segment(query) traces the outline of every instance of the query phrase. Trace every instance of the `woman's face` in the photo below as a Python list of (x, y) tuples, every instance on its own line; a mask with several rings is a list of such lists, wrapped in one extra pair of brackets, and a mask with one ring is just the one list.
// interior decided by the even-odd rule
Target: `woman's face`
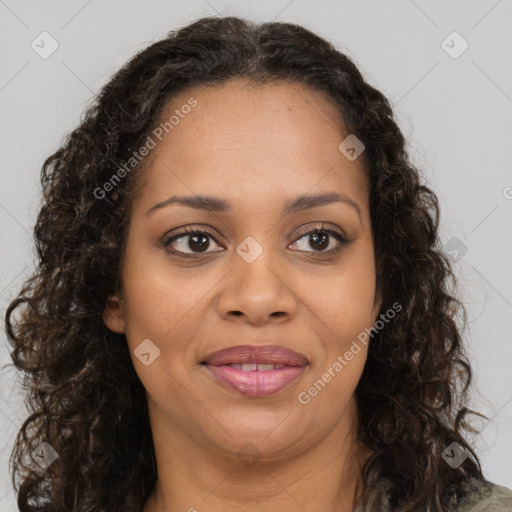
[[(146, 390), (153, 432), (173, 443), (180, 439), (234, 459), (249, 448), (268, 460), (290, 456), (308, 449), (333, 432), (346, 432), (356, 412), (353, 394), (366, 361), (366, 346), (359, 342), (360, 350), (349, 362), (344, 356), (361, 333), (375, 322), (381, 303), (377, 289), (366, 177), (360, 159), (350, 160), (337, 148), (349, 134), (342, 133), (340, 116), (325, 96), (295, 84), (280, 83), (256, 88), (242, 81), (232, 81), (220, 86), (193, 88), (175, 97), (162, 114), (162, 123), (176, 116), (160, 138), (151, 133), (154, 143), (143, 176), (145, 185), (133, 204), (122, 275), (124, 305), (114, 296), (103, 317), (110, 330), (125, 333), (136, 372)], [(239, 345), (261, 346), (276, 345), (302, 355), (308, 364), (271, 370), (267, 367), (253, 368), (213, 368), (201, 363), (214, 352)], [(171, 203), (155, 208), (159, 203), (178, 197), (204, 196), (210, 200)], [(332, 369), (341, 356), (346, 362), (340, 372)], [(228, 386), (215, 375), (220, 373), (231, 379)], [(336, 234), (349, 240), (345, 245), (338, 241)], [(183, 233), (185, 226), (200, 234)]]

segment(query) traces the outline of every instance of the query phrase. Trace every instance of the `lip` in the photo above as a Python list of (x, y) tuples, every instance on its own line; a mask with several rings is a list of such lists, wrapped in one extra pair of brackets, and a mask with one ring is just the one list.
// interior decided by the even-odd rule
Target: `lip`
[(279, 345), (261, 345), (257, 346), (251, 345), (237, 345), (212, 353), (206, 357), (203, 363), (214, 366), (233, 364), (253, 363), (262, 364), (282, 364), (286, 366), (306, 366), (309, 364), (308, 360), (304, 355)]
[[(257, 346), (239, 345), (216, 352), (208, 356), (202, 364), (208, 372), (219, 382), (245, 396), (255, 398), (273, 395), (288, 387), (300, 377), (307, 368), (309, 363), (306, 357), (290, 349), (276, 345)], [(280, 368), (265, 370), (250, 370), (246, 371), (228, 365), (233, 364), (250, 364), (248, 363), (284, 365)]]

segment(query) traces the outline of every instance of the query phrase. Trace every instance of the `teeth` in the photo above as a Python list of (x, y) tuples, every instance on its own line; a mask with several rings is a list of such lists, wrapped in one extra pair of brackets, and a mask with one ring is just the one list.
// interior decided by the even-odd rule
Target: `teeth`
[(274, 368), (274, 364), (258, 364), (257, 366), (257, 370), (260, 371), (273, 370)]
[(228, 366), (239, 369), (243, 371), (265, 371), (277, 369), (281, 368), (285, 365), (279, 364), (265, 364), (247, 363), (242, 364), (229, 364)]

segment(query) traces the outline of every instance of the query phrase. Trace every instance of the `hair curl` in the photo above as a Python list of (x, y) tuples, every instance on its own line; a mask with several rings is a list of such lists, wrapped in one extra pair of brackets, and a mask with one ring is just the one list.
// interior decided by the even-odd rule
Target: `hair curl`
[[(410, 163), (402, 133), (395, 122), (389, 100), (366, 82), (352, 60), (327, 41), (298, 25), (287, 23), (254, 23), (235, 17), (199, 19), (139, 52), (116, 73), (87, 108), (78, 128), (68, 134), (62, 146), (45, 160), (40, 174), (44, 200), (33, 229), (39, 265), (6, 310), (5, 322), (13, 363), (23, 375), (30, 414), (19, 430), (10, 461), (20, 512), (140, 511), (156, 482), (156, 466), (144, 389), (134, 369), (124, 336), (108, 330), (101, 317), (109, 296), (122, 288), (120, 274), (132, 202), (142, 169), (133, 170), (106, 199), (98, 200), (92, 192), (103, 185), (144, 141), (169, 99), (191, 86), (244, 78), (256, 83), (286, 82), (303, 84), (325, 93), (339, 108), (345, 127), (365, 144), (363, 159), (370, 185), (370, 209), (378, 272), (377, 278), (383, 294), (382, 312), (398, 301), (404, 310), (371, 340), (366, 365), (356, 390), (360, 419), (358, 434), (365, 445), (375, 452), (363, 465), (364, 505), (371, 487), (385, 480), (388, 486), (385, 498), (397, 511), (439, 511), (461, 493), (461, 483), (470, 478), (483, 479), (479, 460), (464, 437), (464, 430), (475, 432), (466, 419), (471, 372), (456, 322), (459, 311), (466, 325), (465, 308), (450, 289), (455, 274), (440, 246), (438, 235), (439, 209), (436, 195), (420, 181), (419, 171)], [(455, 441), (471, 453), (461, 466), (453, 470), (442, 458), (443, 449)], [(44, 441), (57, 451), (59, 458), (44, 470), (28, 456)], [(12, 322), (13, 311), (24, 304), (20, 317)]]

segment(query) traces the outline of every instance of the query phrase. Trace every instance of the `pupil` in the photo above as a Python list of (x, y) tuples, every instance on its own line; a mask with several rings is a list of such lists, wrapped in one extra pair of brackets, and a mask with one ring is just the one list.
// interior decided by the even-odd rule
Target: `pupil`
[[(311, 237), (314, 241), (314, 243), (320, 245), (319, 249), (325, 249), (328, 245), (327, 240), (328, 236), (327, 233), (316, 232), (311, 234)], [(319, 243), (319, 238), (323, 239)]]
[[(204, 235), (194, 235), (190, 236), (189, 246), (192, 250), (199, 249), (200, 252), (202, 252), (208, 248), (208, 237)], [(198, 239), (202, 240), (194, 246), (194, 245)]]

